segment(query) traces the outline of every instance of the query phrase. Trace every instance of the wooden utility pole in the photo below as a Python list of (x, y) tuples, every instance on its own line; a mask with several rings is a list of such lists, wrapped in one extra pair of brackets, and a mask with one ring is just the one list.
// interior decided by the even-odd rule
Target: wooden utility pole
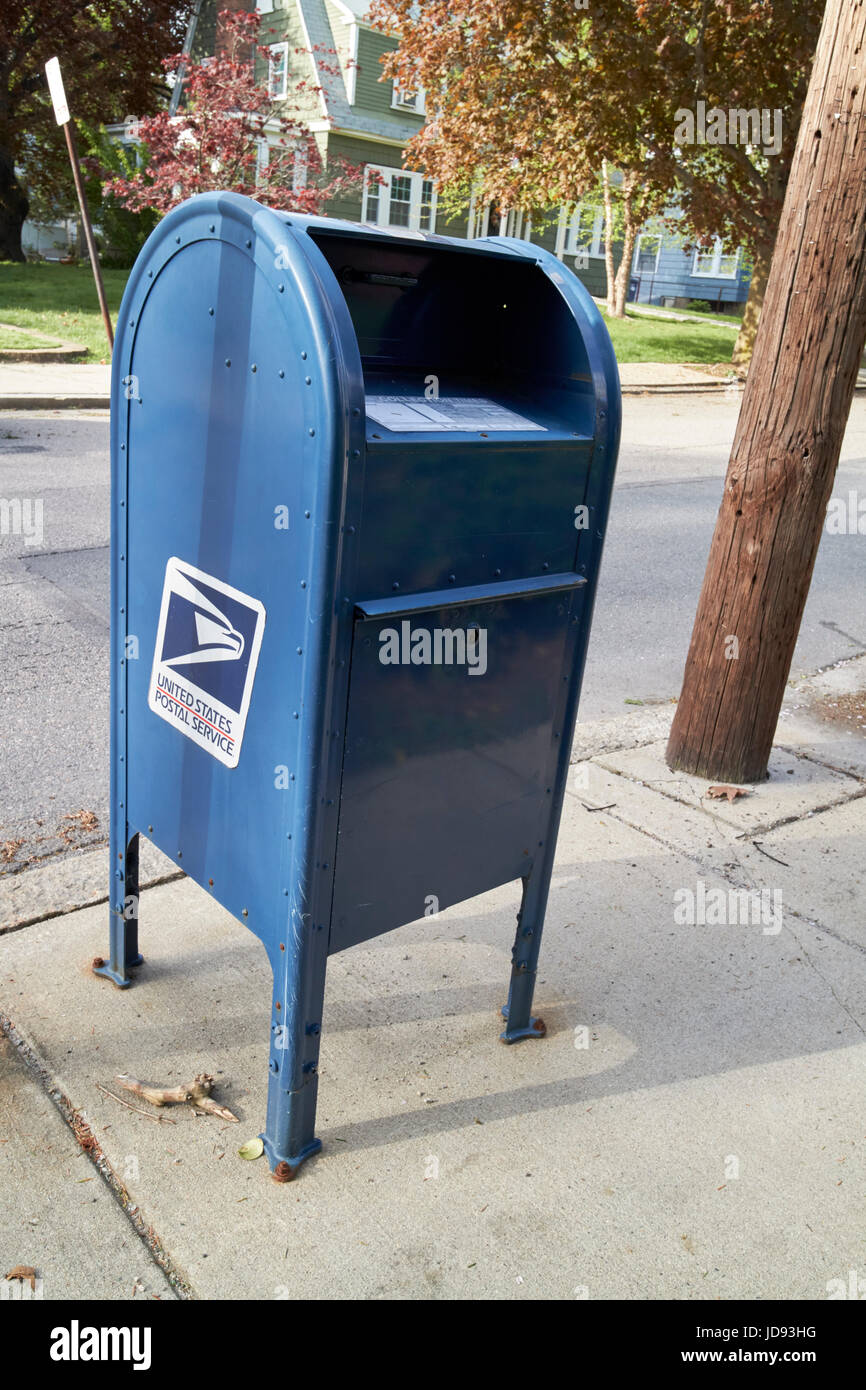
[(833, 483), (866, 335), (866, 0), (828, 0), (800, 128), (761, 316), (687, 660), (684, 682), (667, 749), (668, 766), (720, 781), (755, 781), (764, 778)]

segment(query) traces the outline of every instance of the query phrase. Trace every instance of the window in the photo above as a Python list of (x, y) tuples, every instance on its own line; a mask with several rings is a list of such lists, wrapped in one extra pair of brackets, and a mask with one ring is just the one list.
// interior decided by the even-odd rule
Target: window
[(420, 218), (420, 231), (433, 231), (434, 221), (434, 208), (435, 194), (432, 180), (422, 178), (421, 189)]
[(700, 247), (695, 248), (692, 276), (732, 279), (736, 277), (739, 264), (740, 248), (732, 253), (724, 253), (722, 240), (717, 238), (712, 248)]
[(275, 100), (284, 98), (287, 94), (288, 42), (281, 42), (269, 46), (269, 60), (268, 89), (270, 97)]
[(425, 98), (423, 88), (412, 90), (402, 90), (396, 81), (393, 85), (392, 102), (392, 107), (396, 109), (411, 111), (419, 115), (425, 115)]
[(274, 8), (274, 0), (256, 0), (256, 10), (260, 13), (271, 13)]
[(632, 269), (634, 274), (654, 274), (658, 267), (662, 238), (661, 233), (640, 233), (637, 238), (635, 246)]
[(269, 180), (276, 184), (284, 185), (291, 183), (292, 191), (296, 193), (306, 187), (309, 168), (309, 149), (303, 146), (276, 144), (269, 145), (265, 143), (261, 155), (261, 165), (269, 169)]
[(406, 227), (410, 227), (411, 198), (412, 188), (410, 175), (395, 175), (391, 177), (390, 190), (390, 200), (389, 225)]
[(421, 174), (379, 166), (368, 165), (366, 171), (362, 213), (362, 221), (382, 226), (402, 227), (413, 230), (432, 232), (435, 227), (436, 193), (434, 182)]
[(563, 254), (573, 256), (599, 257), (604, 255), (603, 239), (604, 225), (604, 209), (591, 205), (578, 204), (566, 225)]

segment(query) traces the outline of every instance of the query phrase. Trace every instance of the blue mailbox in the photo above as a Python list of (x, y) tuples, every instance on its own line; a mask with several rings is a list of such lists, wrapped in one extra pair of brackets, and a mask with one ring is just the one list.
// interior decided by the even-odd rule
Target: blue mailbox
[(523, 885), (502, 1039), (541, 1037), (545, 1026), (531, 1015), (537, 961), (620, 434), (620, 390), (614, 354), (601, 316), (578, 280), (552, 255), (524, 241), (495, 237), (469, 241), (277, 213), (235, 194), (205, 194), (182, 205), (160, 222), (135, 264), (120, 311), (113, 374), (111, 958), (98, 971), (125, 988), (138, 955), (138, 840), (143, 833), (262, 940), (274, 973), (265, 1149), (276, 1176), (286, 1179), (316, 1150), (317, 1069), (327, 956), (511, 880)]

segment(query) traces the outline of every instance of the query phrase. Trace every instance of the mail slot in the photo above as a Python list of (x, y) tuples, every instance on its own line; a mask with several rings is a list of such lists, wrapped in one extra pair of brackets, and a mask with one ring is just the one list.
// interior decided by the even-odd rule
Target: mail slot
[(110, 958), (97, 972), (125, 988), (142, 962), (138, 946), (138, 845), (144, 834), (263, 941), (273, 971), (266, 1153), (277, 1176), (287, 1178), (321, 1146), (314, 1129), (327, 956), (410, 922), (422, 936), (436, 911), (512, 881), (522, 889), (502, 1040), (540, 1038), (544, 1025), (531, 1012), (540, 942), (619, 440), (621, 391), (610, 339), (592, 299), (559, 260), (530, 243), (497, 237), (466, 241), (277, 213), (239, 196), (205, 194), (182, 205), (160, 223), (135, 264), (120, 311), (112, 384), (112, 681)]

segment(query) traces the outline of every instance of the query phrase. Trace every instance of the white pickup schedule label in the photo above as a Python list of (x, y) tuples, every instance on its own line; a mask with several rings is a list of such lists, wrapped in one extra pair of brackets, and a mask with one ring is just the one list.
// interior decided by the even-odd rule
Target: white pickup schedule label
[(408, 396), (367, 396), (366, 403), (367, 416), (393, 432), (524, 431), (545, 431), (545, 427), (487, 398), (481, 397), (442, 397), (432, 400)]

